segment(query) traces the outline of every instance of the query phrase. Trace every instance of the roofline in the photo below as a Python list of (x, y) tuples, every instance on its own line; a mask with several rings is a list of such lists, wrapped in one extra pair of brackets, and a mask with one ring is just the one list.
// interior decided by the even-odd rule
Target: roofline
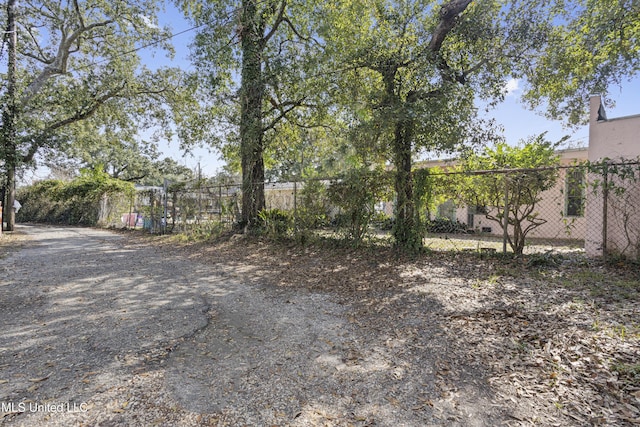
[[(578, 147), (574, 148), (570, 148), (560, 149), (553, 151), (557, 154), (576, 152), (588, 152), (589, 147)], [(459, 158), (451, 157), (453, 158), (435, 159), (419, 160), (414, 163), (418, 163), (437, 162), (441, 163), (448, 162), (455, 162), (459, 161)]]
[(574, 148), (570, 148), (555, 150), (556, 153), (562, 153), (575, 152), (588, 151), (589, 148), (587, 147), (576, 147)]
[(621, 120), (630, 119), (640, 118), (640, 114), (633, 114), (635, 115), (630, 115), (626, 116), (616, 117), (604, 120), (598, 121), (601, 122), (609, 122)]

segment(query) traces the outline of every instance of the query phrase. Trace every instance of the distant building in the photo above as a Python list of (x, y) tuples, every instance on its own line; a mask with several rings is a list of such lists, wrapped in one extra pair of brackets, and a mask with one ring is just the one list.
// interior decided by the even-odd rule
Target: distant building
[[(602, 256), (604, 250), (634, 258), (640, 257), (640, 167), (637, 163), (640, 159), (640, 114), (626, 117), (608, 119), (600, 97), (596, 95), (590, 98), (589, 145), (585, 148), (568, 149), (558, 151), (561, 166), (569, 166), (587, 162), (596, 163), (606, 161), (612, 164), (627, 163), (634, 172), (622, 178), (610, 173), (605, 181), (603, 174), (596, 171), (587, 173), (584, 168), (560, 168), (559, 178), (555, 186), (541, 194), (541, 201), (536, 204), (536, 212), (547, 221), (527, 234), (529, 238), (555, 239), (568, 239), (584, 241), (587, 256)], [(441, 204), (430, 214), (433, 218), (446, 218), (466, 225), (467, 230), (500, 236), (503, 232), (498, 223), (487, 219), (485, 209), (491, 211), (491, 207), (478, 208), (457, 205), (451, 200)], [(421, 168), (439, 167), (445, 170), (457, 162), (453, 159), (421, 162), (415, 166)], [(381, 203), (380, 210), (388, 215), (393, 216), (393, 201)], [(603, 181), (615, 187), (608, 194), (606, 205), (603, 190)], [(609, 171), (617, 169), (613, 165)]]
[[(640, 257), (640, 166), (636, 165), (631, 168), (635, 171), (634, 176), (619, 177), (614, 174), (608, 175), (608, 184), (617, 187), (611, 190), (606, 202), (602, 189), (603, 175), (591, 174), (589, 179), (592, 186), (601, 187), (599, 191), (587, 191), (586, 221), (589, 231), (585, 243), (586, 253), (591, 256), (601, 256), (605, 249), (609, 252), (617, 253), (636, 258)], [(590, 100), (589, 143), (588, 158), (592, 163), (606, 161), (613, 163), (628, 162), (637, 162), (640, 158), (640, 114), (617, 118), (608, 119), (600, 95), (593, 95)]]

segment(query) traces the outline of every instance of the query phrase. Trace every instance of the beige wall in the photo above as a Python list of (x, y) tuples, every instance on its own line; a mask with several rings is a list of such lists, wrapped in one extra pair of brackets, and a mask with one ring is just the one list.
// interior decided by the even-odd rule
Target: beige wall
[(589, 144), (589, 160), (593, 162), (601, 160), (606, 158), (614, 160), (629, 159), (637, 159), (640, 154), (640, 114), (631, 116), (598, 121), (598, 110), (601, 104), (601, 100), (600, 96), (596, 95), (590, 98)]
[[(294, 210), (296, 202), (294, 194), (294, 187), (293, 183), (285, 183), (283, 184), (265, 184), (265, 204), (267, 209), (278, 209), (287, 211)], [(295, 191), (301, 191), (301, 184), (297, 183)], [(298, 192), (297, 197), (301, 196)]]
[[(590, 103), (589, 144), (589, 161), (598, 162), (608, 158), (614, 162), (639, 160), (640, 152), (640, 115), (629, 116), (620, 118), (598, 120), (598, 112), (602, 103), (601, 96), (591, 96)], [(627, 181), (616, 185), (625, 187), (626, 191), (617, 195), (612, 194), (609, 198), (606, 216), (607, 228), (606, 232), (607, 240), (606, 247), (608, 251), (620, 253), (632, 257), (640, 257), (640, 182)], [(602, 190), (595, 192), (589, 191), (587, 195), (587, 207), (586, 216), (590, 232), (587, 236), (585, 243), (585, 248), (588, 255), (593, 256), (601, 256), (603, 252), (603, 228), (605, 213)], [(592, 183), (602, 180), (602, 176), (592, 174), (589, 179)], [(610, 178), (615, 182), (616, 178)]]
[[(576, 239), (581, 240), (585, 238), (586, 226), (586, 217), (574, 217), (566, 216), (566, 169), (560, 169), (558, 181), (554, 187), (541, 194), (541, 200), (536, 206), (536, 212), (539, 218), (547, 220), (547, 222), (531, 231), (527, 237), (551, 239)], [(561, 165), (568, 166), (579, 164), (587, 160), (588, 155), (587, 148), (563, 150), (559, 152)], [(484, 227), (490, 227), (492, 234), (499, 235), (503, 234), (501, 227), (497, 222), (487, 219), (485, 215), (475, 214), (472, 228), (480, 231)], [(460, 222), (467, 223), (468, 207), (457, 207), (456, 217)]]

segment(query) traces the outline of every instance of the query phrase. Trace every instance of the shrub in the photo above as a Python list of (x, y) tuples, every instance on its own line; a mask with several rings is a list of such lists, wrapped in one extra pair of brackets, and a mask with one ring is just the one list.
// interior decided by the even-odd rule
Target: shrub
[(278, 239), (287, 237), (293, 229), (293, 219), (289, 213), (279, 209), (265, 210), (260, 211), (258, 216), (261, 230), (267, 237)]
[(328, 200), (327, 195), (327, 188), (323, 182), (316, 180), (308, 180), (300, 191), (300, 202), (296, 214), (297, 225), (299, 229), (306, 230), (310, 230), (319, 228), (325, 226), (329, 221), (327, 213)]
[(189, 230), (182, 234), (180, 238), (187, 241), (201, 241), (214, 240), (219, 238), (229, 231), (229, 225), (216, 221), (205, 221), (198, 224), (194, 224)]
[(372, 171), (367, 169), (351, 170), (342, 180), (334, 182), (330, 185), (328, 193), (329, 199), (334, 205), (340, 208), (341, 212), (336, 218), (337, 227), (344, 230), (347, 238), (351, 240), (358, 246), (367, 233), (372, 219), (375, 214), (374, 204), (377, 200), (381, 200), (388, 191), (389, 187), (388, 177), (382, 171)]
[(59, 195), (65, 184), (59, 180), (47, 180), (38, 182), (30, 186), (19, 188), (17, 191), (16, 197), (23, 206), (16, 215), (17, 222), (31, 222), (60, 223), (67, 216), (66, 212), (70, 209), (69, 202), (60, 199)]
[(67, 183), (57, 180), (50, 180), (42, 181), (20, 189), (17, 195), (23, 206), (18, 213), (17, 220), (23, 222), (35, 222), (56, 223), (80, 225), (97, 225), (101, 209), (100, 203), (105, 197), (124, 198), (131, 198), (135, 192), (133, 184), (112, 178), (107, 174), (99, 169), (93, 170), (83, 170), (80, 176)]
[(448, 218), (439, 217), (433, 220), (429, 220), (426, 225), (427, 232), (432, 233), (466, 233), (466, 225), (457, 221), (453, 221)]

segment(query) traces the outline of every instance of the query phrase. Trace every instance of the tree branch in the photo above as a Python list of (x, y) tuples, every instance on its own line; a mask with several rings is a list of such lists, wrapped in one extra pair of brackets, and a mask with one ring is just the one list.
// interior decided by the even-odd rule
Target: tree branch
[(20, 106), (23, 107), (35, 96), (50, 78), (56, 75), (61, 75), (67, 73), (67, 63), (73, 45), (84, 33), (89, 32), (97, 28), (104, 27), (114, 22), (113, 20), (106, 20), (106, 21), (95, 23), (88, 26), (84, 26), (74, 32), (67, 38), (65, 32), (62, 30), (62, 36), (56, 57), (51, 64), (47, 65), (40, 73), (26, 88), (20, 102)]
[[(43, 56), (37, 55), (35, 55), (29, 52), (21, 50), (19, 50), (20, 54), (24, 56), (35, 60), (44, 64), (51, 65), (54, 61), (54, 59), (48, 59)], [(42, 55), (42, 52), (39, 53)]]
[(307, 104), (303, 101), (307, 98), (305, 97), (298, 99), (300, 100), (293, 101), (277, 102), (272, 96), (269, 100), (270, 104), (271, 102), (272, 108), (264, 113), (266, 115), (270, 114), (276, 111), (283, 111), (284, 107), (304, 107), (313, 108), (318, 107), (314, 104)]
[(26, 28), (27, 32), (28, 33), (38, 52), (39, 57), (35, 55), (27, 53), (26, 51), (20, 51), (21, 54), (31, 58), (35, 59), (40, 62), (47, 64), (52, 64), (55, 59), (47, 58), (39, 44), (37, 39), (33, 33), (33, 27), (29, 26), (31, 27)]
[(443, 95), (443, 91), (440, 89), (435, 89), (430, 91), (418, 90), (411, 90), (407, 95), (407, 101), (411, 103), (420, 100), (424, 101), (431, 99), (436, 98)]
[(283, 17), (283, 22), (285, 22), (296, 36), (300, 39), (306, 42), (312, 42), (318, 46), (322, 49), (324, 49), (324, 46), (314, 38), (310, 36), (308, 37), (302, 36), (287, 16)]
[(529, 224), (523, 231), (523, 235), (525, 236), (532, 230), (548, 222), (548, 221), (544, 219), (532, 218), (534, 219), (529, 219)]
[(433, 53), (437, 53), (439, 52), (446, 37), (455, 26), (457, 18), (468, 6), (472, 0), (451, 0), (450, 2), (442, 6), (440, 12), (440, 20), (431, 37), (429, 44), (429, 50)]
[(286, 5), (286, 0), (281, 0), (280, 7), (276, 19), (269, 32), (263, 37), (261, 42), (263, 46), (267, 44), (269, 40), (273, 37), (281, 23), (285, 20), (284, 14)]
[(466, 84), (466, 76), (453, 71), (440, 52), (445, 39), (454, 28), (459, 15), (464, 12), (472, 0), (451, 0), (450, 2), (442, 6), (440, 12), (440, 20), (432, 35), (428, 46), (428, 50), (435, 58), (444, 80), (451, 82), (455, 81), (461, 84)]
[(461, 74), (465, 80), (469, 75), (470, 75), (474, 73), (484, 66), (489, 63), (489, 59), (485, 58), (477, 63), (477, 64), (473, 66), (466, 71), (465, 71)]
[(74, 7), (80, 23), (81, 28), (85, 29), (85, 24), (81, 13), (80, 10), (79, 5), (77, 0), (74, 0)]
[(83, 109), (81, 109), (71, 116), (67, 118), (51, 124), (44, 129), (39, 135), (32, 139), (29, 149), (22, 160), (26, 163), (31, 162), (35, 156), (39, 148), (43, 146), (45, 143), (55, 131), (63, 127), (88, 118), (97, 112), (99, 108), (109, 100), (113, 98), (126, 87), (126, 83), (123, 83), (122, 85), (109, 91), (103, 95), (95, 99), (92, 104)]
[(279, 110), (281, 111), (280, 115), (271, 121), (271, 123), (267, 126), (262, 129), (262, 132), (265, 133), (269, 130), (274, 129), (277, 124), (285, 118), (286, 118), (287, 114), (289, 113), (299, 106), (294, 104), (289, 107), (290, 108)]
[(296, 120), (293, 123), (298, 127), (304, 129), (319, 129), (319, 128), (328, 130), (333, 131), (335, 130), (332, 126), (321, 123), (307, 124), (302, 124), (300, 121)]

